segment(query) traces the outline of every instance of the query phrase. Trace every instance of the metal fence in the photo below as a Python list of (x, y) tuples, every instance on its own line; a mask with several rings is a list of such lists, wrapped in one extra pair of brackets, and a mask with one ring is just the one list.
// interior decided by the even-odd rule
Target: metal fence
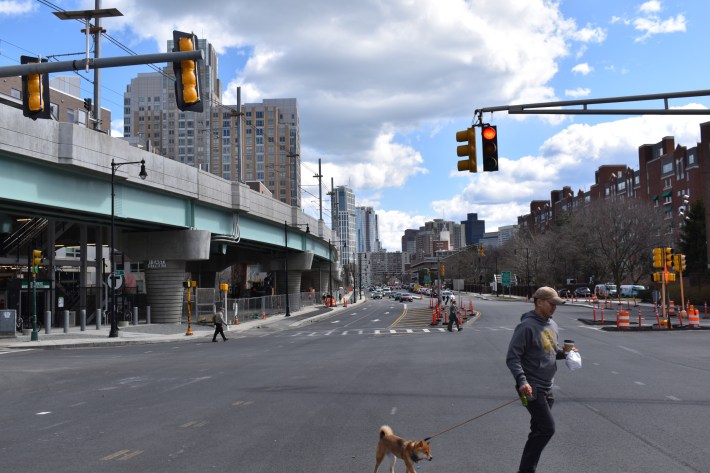
[[(247, 298), (224, 298), (224, 294), (212, 289), (198, 289), (196, 296), (191, 302), (191, 311), (194, 322), (201, 323), (212, 323), (212, 317), (216, 310), (223, 310), (227, 323), (234, 324), (236, 319), (242, 321), (265, 318), (286, 312), (286, 294)], [(292, 314), (306, 307), (323, 304), (322, 293), (312, 291), (292, 294), (289, 295), (289, 309)], [(183, 316), (187, 316), (186, 306), (187, 302), (185, 297)]]

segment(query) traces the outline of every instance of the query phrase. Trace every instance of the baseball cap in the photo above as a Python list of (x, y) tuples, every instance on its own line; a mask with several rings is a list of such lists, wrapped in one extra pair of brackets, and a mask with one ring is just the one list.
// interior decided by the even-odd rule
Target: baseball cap
[(559, 297), (556, 291), (550, 287), (544, 286), (537, 289), (533, 295), (533, 299), (539, 299), (548, 301), (555, 305), (565, 304), (565, 300)]

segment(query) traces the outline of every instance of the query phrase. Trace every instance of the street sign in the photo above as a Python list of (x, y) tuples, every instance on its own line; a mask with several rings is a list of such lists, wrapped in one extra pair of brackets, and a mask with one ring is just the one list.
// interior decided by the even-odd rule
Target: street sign
[(125, 271), (123, 270), (115, 270), (114, 273), (116, 276), (123, 276), (125, 273)]
[(122, 287), (123, 285), (124, 280), (124, 276), (122, 275), (115, 274), (113, 275), (109, 275), (107, 279), (107, 284), (108, 286), (113, 288), (114, 289), (118, 289)]
[(503, 271), (501, 274), (501, 281), (503, 286), (510, 286), (511, 284), (511, 272), (509, 271)]

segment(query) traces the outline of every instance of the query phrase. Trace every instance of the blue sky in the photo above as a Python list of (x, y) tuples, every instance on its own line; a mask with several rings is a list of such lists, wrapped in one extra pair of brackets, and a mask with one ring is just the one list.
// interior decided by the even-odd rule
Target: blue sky
[[(710, 3), (702, 0), (652, 1), (569, 0), (565, 1), (521, 0), (356, 0), (352, 2), (267, 0), (259, 1), (103, 0), (101, 8), (118, 8), (125, 16), (102, 20), (109, 35), (139, 54), (163, 52), (173, 29), (192, 31), (211, 42), (219, 53), (219, 73), (225, 93), (225, 103), (236, 103), (236, 87), (241, 85), (244, 101), (258, 101), (264, 98), (297, 97), (300, 109), (304, 188), (317, 195), (312, 178), (321, 157), (325, 184), (350, 185), (356, 193), (357, 204), (374, 206), (379, 216), (381, 239), (388, 250), (398, 250), (404, 229), (417, 228), (433, 217), (461, 221), (470, 212), (485, 220), (487, 231), (516, 223), (519, 215), (527, 214), (530, 200), (549, 198), (550, 191), (565, 186), (585, 190), (593, 184), (595, 169), (604, 164), (624, 164), (638, 168), (637, 147), (675, 135), (677, 145), (694, 146), (699, 139), (699, 125), (709, 117), (605, 116), (514, 116), (501, 112), (484, 116), (485, 121), (498, 125), (499, 173), (457, 173), (455, 132), (471, 125), (475, 109), (500, 105), (707, 89), (708, 64), (703, 54)], [(85, 45), (81, 22), (57, 20), (52, 6), (66, 10), (94, 9), (95, 1), (0, 1), (0, 66), (18, 65), (20, 55), (63, 55), (58, 60), (81, 58)], [(122, 102), (126, 84), (140, 72), (152, 71), (146, 66), (106, 69), (103, 73), (103, 105), (112, 110), (116, 135), (122, 131)], [(710, 97), (671, 101), (671, 107), (709, 107)], [(102, 56), (121, 56), (127, 54), (104, 39)], [(305, 194), (304, 211), (317, 216), (317, 200)], [(92, 86), (87, 79), (82, 84), (82, 96), (92, 96)]]

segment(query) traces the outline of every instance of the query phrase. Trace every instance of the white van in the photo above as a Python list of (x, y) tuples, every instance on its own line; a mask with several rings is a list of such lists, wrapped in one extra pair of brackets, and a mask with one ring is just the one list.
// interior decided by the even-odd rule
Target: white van
[(620, 295), (623, 297), (637, 297), (640, 291), (646, 290), (646, 287), (642, 285), (620, 285)]
[(597, 284), (594, 289), (594, 294), (599, 298), (611, 298), (617, 296), (617, 286), (614, 284)]

